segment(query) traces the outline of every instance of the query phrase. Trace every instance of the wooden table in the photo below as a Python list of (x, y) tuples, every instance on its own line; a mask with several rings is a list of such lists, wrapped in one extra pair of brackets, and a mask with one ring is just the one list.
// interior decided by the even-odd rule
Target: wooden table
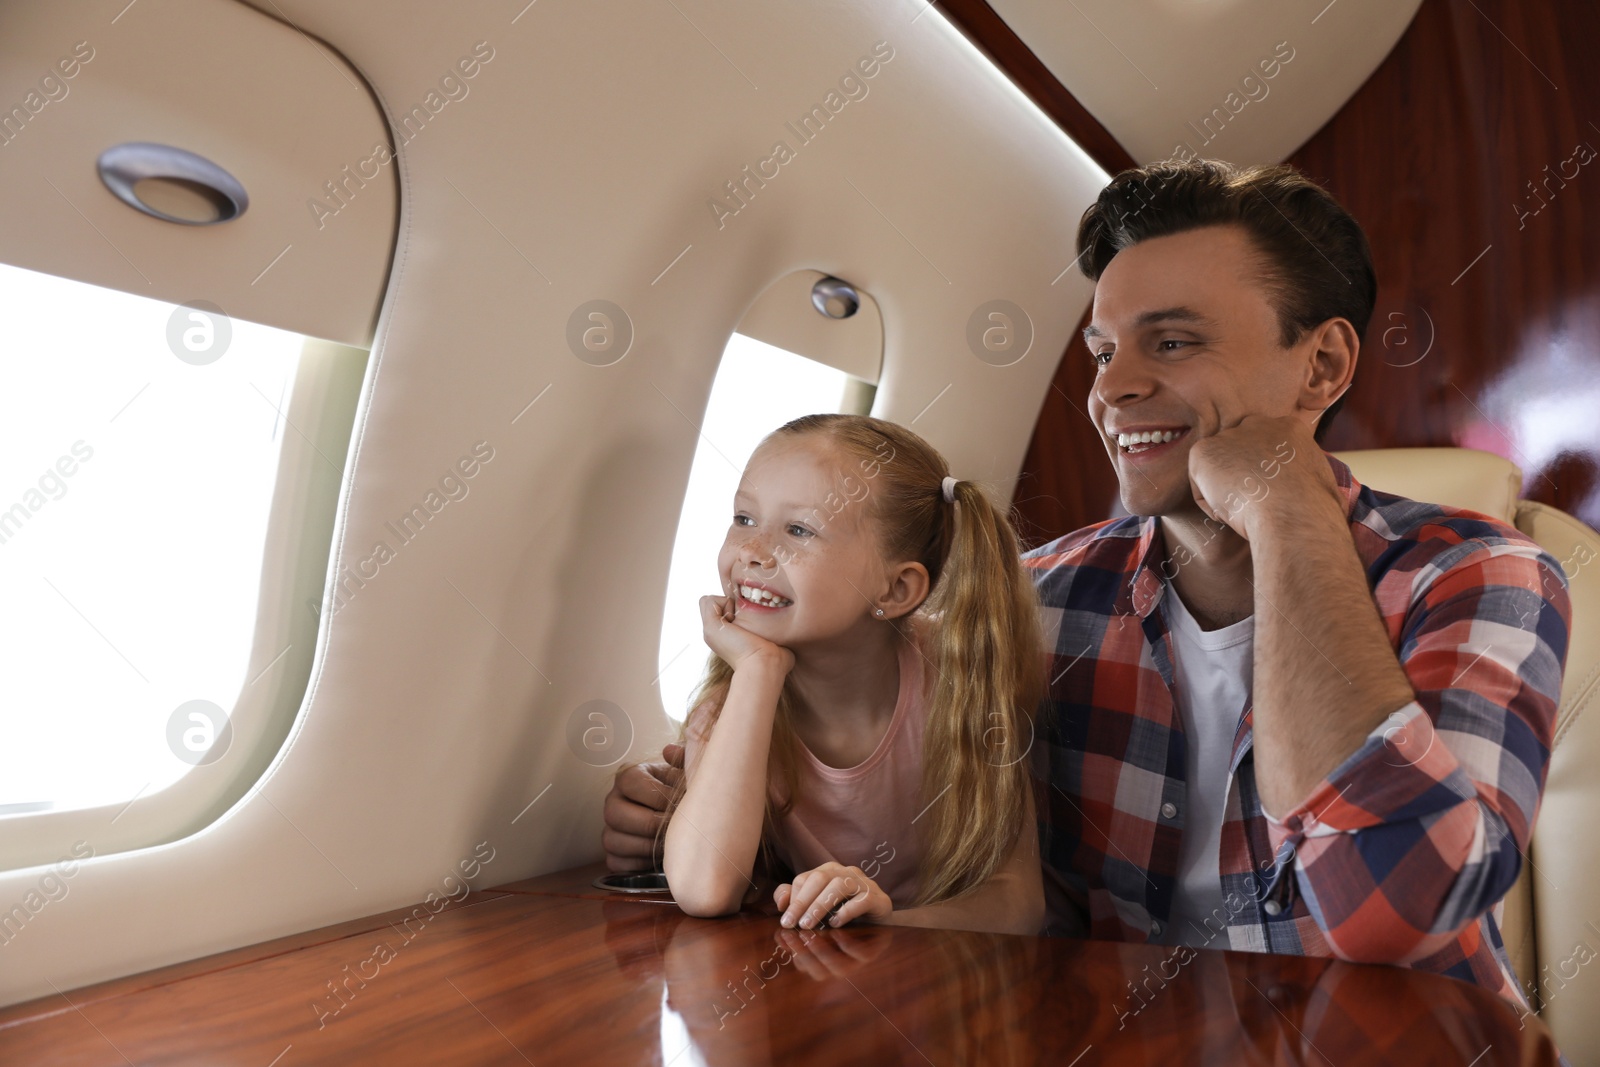
[(432, 914), (424, 907), (346, 923), (0, 1010), (0, 1064), (105, 1064), (295, 1067), (302, 1064), (708, 1064), (851, 1063), (1090, 1065), (1300, 1063), (1349, 1067), (1373, 1063), (1491, 1065), (1555, 1063), (1552, 1040), (1542, 1024), (1474, 985), (1411, 970), (1296, 957), (892, 927), (782, 931), (770, 903), (722, 920), (689, 919), (665, 898), (624, 897), (591, 888), (599, 864), (479, 892)]

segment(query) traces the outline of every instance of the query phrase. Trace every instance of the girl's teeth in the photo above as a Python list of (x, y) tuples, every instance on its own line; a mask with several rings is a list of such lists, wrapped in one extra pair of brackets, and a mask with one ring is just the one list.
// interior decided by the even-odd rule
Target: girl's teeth
[(758, 587), (740, 586), (740, 593), (743, 598), (758, 604), (771, 607), (782, 607), (790, 605), (792, 601), (778, 596)]
[(1168, 443), (1183, 431), (1147, 431), (1131, 434), (1122, 432), (1118, 436), (1118, 443), (1120, 447), (1127, 448), (1134, 445)]

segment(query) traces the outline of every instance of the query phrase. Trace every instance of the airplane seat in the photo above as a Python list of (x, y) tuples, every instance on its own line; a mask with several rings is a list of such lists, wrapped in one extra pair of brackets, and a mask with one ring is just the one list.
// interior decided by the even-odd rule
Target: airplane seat
[(1552, 755), (1544, 795), (1522, 872), (1504, 902), (1499, 924), (1511, 959), (1530, 1002), (1554, 1034), (1559, 1047), (1572, 1062), (1600, 1062), (1600, 1014), (1583, 1008), (1600, 1002), (1600, 968), (1585, 968), (1600, 949), (1600, 931), (1590, 921), (1600, 914), (1600, 829), (1594, 816), (1600, 809), (1600, 778), (1587, 771), (1600, 759), (1600, 710), (1594, 709), (1600, 689), (1600, 533), (1555, 508), (1518, 498), (1523, 479), (1518, 466), (1495, 454), (1460, 448), (1401, 448), (1337, 453), (1361, 484), (1418, 500), (1471, 509), (1512, 524), (1560, 561), (1567, 572), (1572, 608), (1572, 626)]

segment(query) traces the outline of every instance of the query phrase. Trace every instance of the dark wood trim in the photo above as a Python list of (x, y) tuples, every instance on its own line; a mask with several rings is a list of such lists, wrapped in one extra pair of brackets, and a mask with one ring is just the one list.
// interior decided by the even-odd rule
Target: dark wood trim
[(936, 6), (952, 23), (1102, 167), (1113, 175), (1137, 165), (1131, 155), (1116, 139), (1065, 87), (1023, 41), (984, 0), (944, 0)]

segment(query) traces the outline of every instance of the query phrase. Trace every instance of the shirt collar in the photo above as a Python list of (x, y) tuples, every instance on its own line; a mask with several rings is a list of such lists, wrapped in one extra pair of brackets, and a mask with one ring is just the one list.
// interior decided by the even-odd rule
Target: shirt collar
[(1357, 500), (1364, 487), (1355, 478), (1349, 467), (1334, 455), (1324, 451), (1323, 454), (1330, 466), (1345, 504), (1345, 511), (1347, 522), (1354, 522), (1353, 514)]

